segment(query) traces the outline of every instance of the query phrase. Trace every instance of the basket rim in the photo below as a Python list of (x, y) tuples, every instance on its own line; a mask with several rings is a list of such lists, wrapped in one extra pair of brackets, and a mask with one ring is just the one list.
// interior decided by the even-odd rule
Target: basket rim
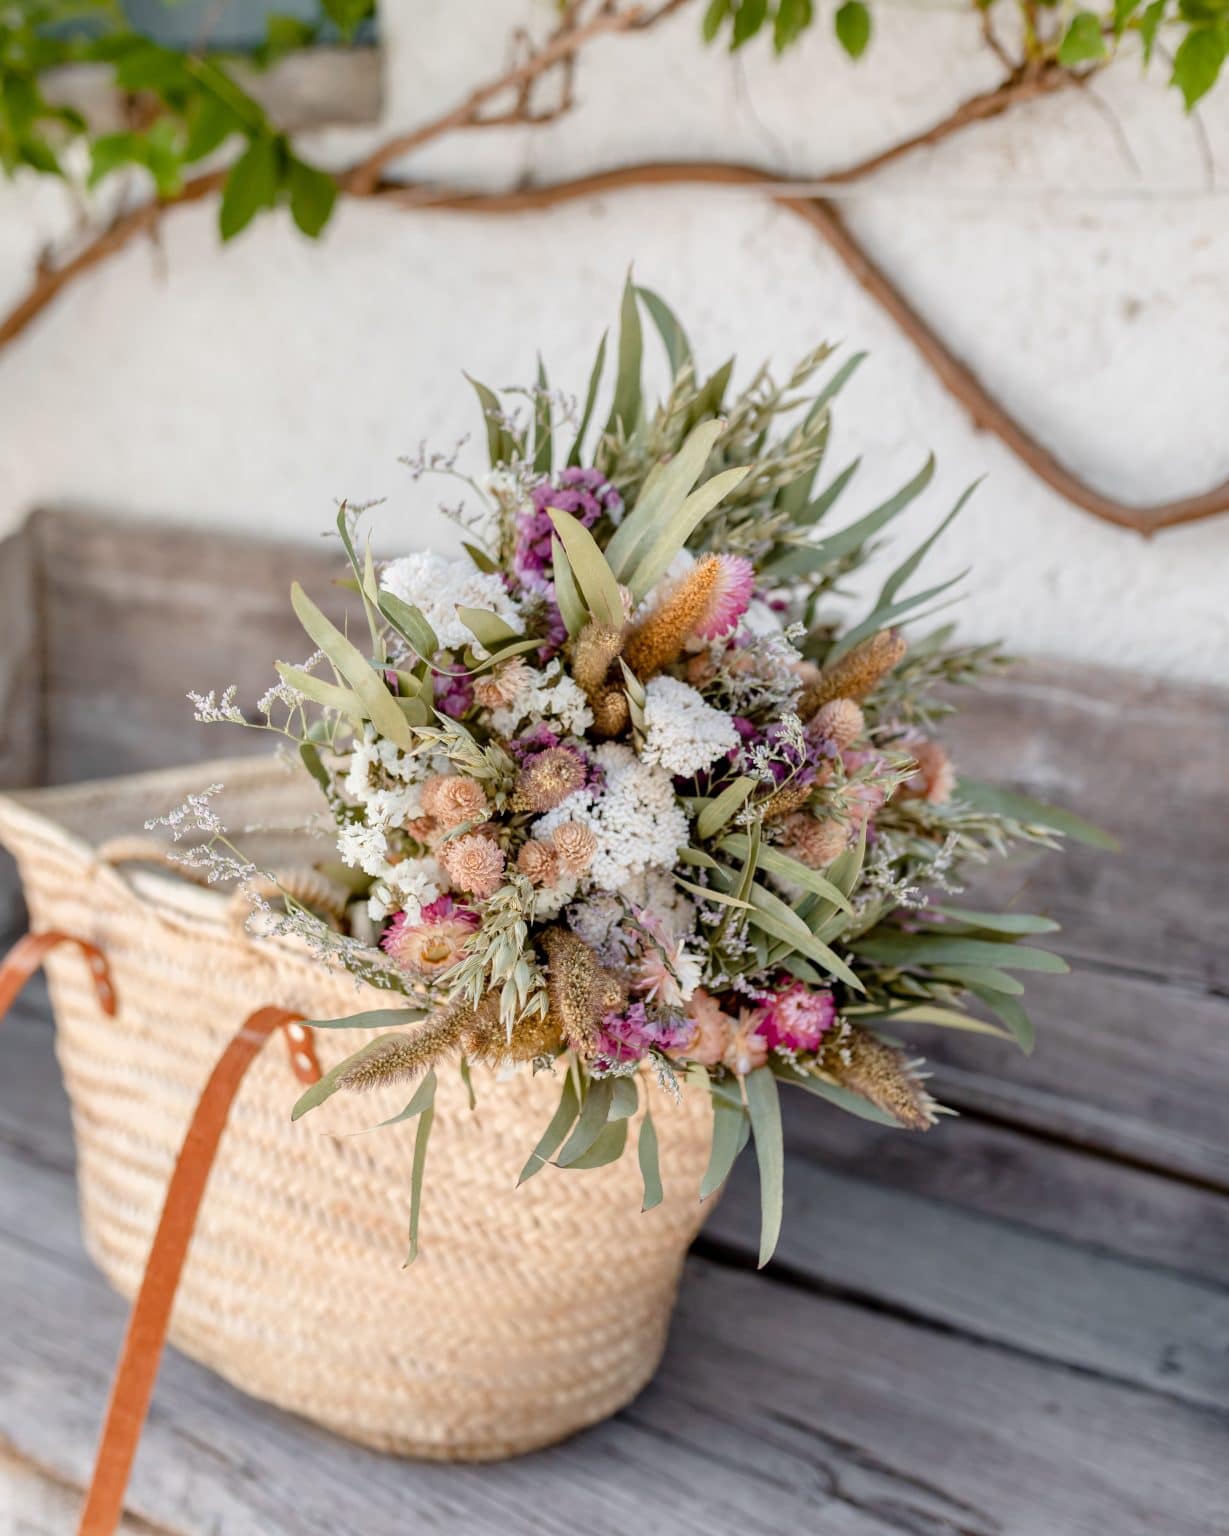
[[(188, 878), (150, 867), (126, 869), (123, 873), (97, 857), (97, 847), (56, 816), (57, 809), (87, 804), (123, 788), (127, 792), (175, 790), (182, 795), (221, 779), (228, 786), (250, 789), (283, 781), (291, 771), (277, 756), (265, 755), (211, 759), (165, 768), (78, 781), (67, 784), (30, 787), (0, 792), (0, 842), (17, 858), (21, 834), (31, 834), (58, 845), (62, 851), (89, 867), (96, 878), (110, 882), (130, 896), (134, 894), (181, 918), (204, 920), (212, 927), (225, 922), (234, 892), (195, 884)], [(5, 830), (16, 830), (19, 836), (10, 843)], [(247, 935), (253, 942), (269, 943), (270, 939)]]

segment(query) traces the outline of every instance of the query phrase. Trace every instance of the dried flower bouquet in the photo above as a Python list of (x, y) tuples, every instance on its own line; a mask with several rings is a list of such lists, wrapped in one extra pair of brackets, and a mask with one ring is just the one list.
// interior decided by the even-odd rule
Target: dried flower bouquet
[[(296, 1117), (336, 1094), (402, 1080), (415, 1089), (399, 1120), (418, 1118), (412, 1194), (413, 1252), (437, 1070), (481, 1064), (557, 1075), (559, 1107), (519, 1174), (527, 1180), (546, 1163), (591, 1169), (624, 1155), (637, 1102), (666, 1115), (685, 1081), (712, 1094), (714, 1143), (700, 1197), (718, 1189), (746, 1141), (754, 1136), (763, 1196), (762, 1263), (776, 1244), (782, 1202), (781, 1083), (883, 1124), (924, 1131), (940, 1112), (906, 1034), (935, 1025), (1033, 1040), (1014, 972), (1066, 970), (1058, 956), (1020, 940), (1055, 929), (1046, 918), (952, 906), (963, 870), (1021, 840), (1054, 845), (1061, 835), (1094, 836), (1079, 819), (958, 776), (936, 732), (946, 709), (935, 685), (966, 682), (1003, 661), (993, 646), (956, 647), (949, 625), (907, 643), (902, 627), (924, 622), (960, 577), (912, 590), (912, 577), (959, 506), (891, 572), (865, 615), (843, 616), (838, 583), (876, 548), (877, 537), (930, 481), (933, 463), (883, 505), (834, 530), (832, 512), (856, 465), (819, 487), (832, 398), (860, 359), (814, 387), (831, 349), (811, 351), (780, 385), (764, 370), (731, 396), (731, 363), (702, 379), (678, 320), (656, 295), (628, 284), (623, 300), (610, 416), (593, 426), (606, 358), (603, 340), (580, 410), (538, 378), (509, 409), (478, 384), (491, 469), (480, 481), (459, 474), (455, 457), (420, 454), (409, 468), (464, 480), (464, 553), (417, 552), (380, 564), (357, 541), (358, 512), (343, 506), (337, 524), (366, 620), (361, 641), (342, 634), (296, 584), (292, 604), (317, 650), (262, 700), (263, 727), (289, 737), (320, 786), (335, 826), (337, 858), (320, 869), (321, 888), (278, 892), (276, 925), (308, 936), (323, 958), (404, 996), (405, 1007), (319, 1024), (385, 1030), (302, 1095)], [(227, 877), (254, 875), (201, 799), (172, 820), (205, 836), (188, 857)], [(642, 314), (664, 341), (673, 382), (657, 406), (642, 396)], [(637, 1134), (646, 1210), (662, 1198), (652, 1112)], [(195, 698), (199, 718), (244, 721), (229, 693)]]

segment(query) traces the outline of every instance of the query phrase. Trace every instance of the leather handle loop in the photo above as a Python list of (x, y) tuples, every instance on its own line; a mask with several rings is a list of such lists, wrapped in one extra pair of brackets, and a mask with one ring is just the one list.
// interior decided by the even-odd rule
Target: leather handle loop
[(273, 1032), (301, 1023), (302, 1016), (281, 1008), (265, 1007), (250, 1015), (231, 1040), (213, 1070), (194, 1111), (170, 1181), (143, 1279), (130, 1317), (109, 1402), (95, 1467), (78, 1529), (78, 1536), (113, 1536), (122, 1516), (125, 1490), (148, 1409), (177, 1290), (202, 1198), (232, 1103), (249, 1066)]
[(62, 943), (71, 943), (79, 950), (88, 964), (100, 1008), (109, 1016), (115, 1016), (117, 1009), (116, 993), (106, 958), (98, 948), (89, 942), (59, 930), (48, 930), (24, 935), (0, 962), (0, 1019), (5, 1015), (26, 983), (38, 969), (47, 955)]

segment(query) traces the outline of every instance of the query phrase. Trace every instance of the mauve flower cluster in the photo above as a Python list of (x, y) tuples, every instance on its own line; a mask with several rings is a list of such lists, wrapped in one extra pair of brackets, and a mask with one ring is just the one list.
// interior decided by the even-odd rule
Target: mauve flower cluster
[(652, 1048), (664, 1052), (683, 1046), (695, 1030), (690, 1020), (678, 1015), (650, 1013), (643, 1003), (637, 1002), (629, 1005), (623, 1013), (608, 1014), (602, 1021), (593, 1067), (601, 1073), (641, 1061)]
[(532, 510), (520, 513), (518, 520), (518, 539), (514, 558), (517, 571), (521, 576), (542, 578), (552, 570), (552, 540), (555, 531), (549, 515), (550, 508), (572, 514), (586, 528), (592, 528), (604, 513), (616, 522), (622, 517), (623, 501), (619, 493), (600, 471), (591, 468), (571, 467), (564, 470), (554, 479), (543, 482), (532, 491)]

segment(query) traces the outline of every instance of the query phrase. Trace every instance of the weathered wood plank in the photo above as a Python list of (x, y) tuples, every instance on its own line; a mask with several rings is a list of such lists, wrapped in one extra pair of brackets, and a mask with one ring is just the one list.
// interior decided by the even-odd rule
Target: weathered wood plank
[(968, 1116), (943, 1124), (923, 1139), (820, 1108), (796, 1095), (783, 1094), (786, 1149), (835, 1172), (869, 1179), (895, 1191), (942, 1200), (982, 1215), (1001, 1218), (1030, 1230), (1224, 1285), (1229, 1277), (1229, 1196), (1099, 1155)]
[[(1126, 1387), (1062, 1370), (698, 1260), (691, 1262), (672, 1343), (659, 1379), (627, 1413), (568, 1444), (518, 1462), (483, 1468), (415, 1466), (375, 1457), (243, 1398), (172, 1352), (167, 1361), (131, 1493), (133, 1515), (177, 1536), (298, 1536), (309, 1516), (313, 1532), (383, 1536), (412, 1527), (543, 1533), (762, 1533), (811, 1528), (841, 1536), (963, 1532), (967, 1536), (1103, 1536), (1206, 1535), (1229, 1516), (1219, 1467), (1229, 1420)], [(79, 1485), (86, 1473), (124, 1309), (47, 1228), (73, 1224), (71, 1192), (64, 1176), (9, 1164), (2, 1187), (28, 1182), (35, 1230), (14, 1234), (0, 1221), (0, 1269), (10, 1336), (0, 1406), (0, 1434), (19, 1457), (41, 1458), (55, 1476)]]
[(35, 520), (47, 615), (45, 652), (46, 782), (59, 783), (270, 749), (270, 737), (235, 727), (196, 724), (185, 693), (237, 684), (239, 705), (247, 711), (276, 679), (275, 659), (299, 661), (313, 649), (288, 606), (290, 581), (298, 577), (326, 611), (339, 620), (349, 606), (348, 594), (331, 584), (343, 573), (344, 559), (337, 544), (301, 548), (257, 539), (137, 523), (70, 512), (41, 513)]
[(1074, 845), (1063, 858), (1038, 858), (1025, 876), (1000, 868), (978, 884), (1010, 893), (1024, 886), (1021, 903), (1027, 910), (1047, 910), (1063, 924), (1067, 953), (1119, 968), (1229, 993), (1229, 920), (1223, 888), (1229, 864), (1229, 818), (1223, 813), (1229, 772), (1229, 693), (1212, 687), (1179, 684), (1091, 666), (1032, 662), (955, 699), (961, 708), (944, 729), (960, 767), (973, 776), (1001, 779), (1040, 799), (1066, 805), (1113, 832), (1124, 844), (1120, 855), (1107, 855)]
[[(1229, 1290), (1222, 1284), (1188, 1278), (1028, 1230), (1011, 1221), (979, 1215), (945, 1201), (902, 1193), (865, 1178), (838, 1173), (794, 1155), (787, 1160), (784, 1230), (776, 1261), (823, 1290), (877, 1303), (894, 1314), (920, 1320), (1059, 1364), (1167, 1394), (1195, 1405), (1229, 1411)], [(752, 1159), (737, 1165), (728, 1193), (705, 1227), (705, 1235), (752, 1262), (759, 1224), (758, 1180)]]
[[(1199, 1326), (1185, 1302), (1210, 1290), (1121, 1263), (1102, 1274), (1104, 1316), (1086, 1318), (1092, 1337), (1079, 1370), (1025, 1356), (1020, 1338), (1001, 1344), (959, 1337), (962, 1318), (933, 1315), (931, 1327), (890, 1315), (920, 1276), (905, 1271), (889, 1305), (884, 1286), (903, 1198), (835, 1175), (786, 1224), (786, 1256), (809, 1276), (803, 1288), (692, 1259), (670, 1349), (659, 1380), (622, 1416), (558, 1449), (487, 1469), (419, 1466), (370, 1455), (243, 1397), (171, 1351), (133, 1483), (132, 1513), (164, 1536), (299, 1536), (308, 1518), (313, 1532), (383, 1536), (412, 1527), (518, 1532), (763, 1533), (802, 1528), (836, 1536), (1105, 1536), (1205, 1536), (1229, 1527), (1229, 1495), (1221, 1471), (1229, 1416), (1160, 1393), (1104, 1378), (1121, 1372), (1133, 1321), (1145, 1329), (1139, 1359), (1162, 1322), (1180, 1343)], [(41, 1048), (42, 1069), (0, 1077), (0, 1303), (7, 1318), (0, 1364), (0, 1444), (51, 1479), (79, 1487), (87, 1471), (124, 1310), (91, 1269), (80, 1248), (70, 1176), (67, 1116), (35, 1005), (18, 1028)], [(981, 1273), (992, 1292), (1022, 1249), (996, 1256), (975, 1238), (980, 1228), (993, 1248), (1004, 1225), (925, 1204), (930, 1257), (954, 1242), (953, 1266)], [(1059, 1295), (1049, 1314), (1029, 1313), (1029, 1327), (1080, 1322), (1064, 1314), (1075, 1283), (1061, 1244), (1048, 1242), (1022, 1278)], [(1177, 1317), (1150, 1320), (1136, 1293), (1114, 1291), (1130, 1269), (1158, 1277)], [(842, 1288), (863, 1291), (872, 1308), (808, 1289), (835, 1266)], [(945, 1283), (965, 1294), (952, 1269)], [(921, 1287), (934, 1305), (933, 1278)]]
[[(1229, 1089), (1229, 998), (1196, 989), (1079, 965), (1071, 976), (1029, 976), (1024, 1000), (1037, 1027), (1038, 1047), (1027, 1059), (1011, 1044), (937, 1029), (912, 1033), (937, 1068), (934, 1088), (940, 1097), (958, 1108), (1052, 1132), (1079, 1145), (1097, 1149), (1229, 1189), (1229, 1118), (1224, 1111)], [(1053, 946), (1065, 948), (1065, 934)]]

